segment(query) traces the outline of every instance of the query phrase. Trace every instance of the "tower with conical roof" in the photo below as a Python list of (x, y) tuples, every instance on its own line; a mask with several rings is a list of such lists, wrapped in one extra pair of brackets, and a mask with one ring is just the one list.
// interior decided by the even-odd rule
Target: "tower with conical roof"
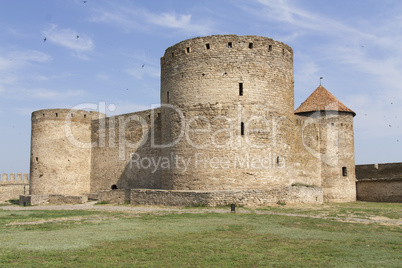
[[(321, 184), (323, 188), (323, 198), (324, 202), (347, 202), (356, 200), (355, 179), (354, 142), (353, 121), (353, 117), (357, 114), (342, 103), (321, 85), (295, 110), (296, 117), (300, 117), (306, 121), (315, 122), (318, 126), (318, 134), (319, 145), (315, 148), (308, 148), (321, 162)], [(308, 144), (303, 144), (308, 147)]]

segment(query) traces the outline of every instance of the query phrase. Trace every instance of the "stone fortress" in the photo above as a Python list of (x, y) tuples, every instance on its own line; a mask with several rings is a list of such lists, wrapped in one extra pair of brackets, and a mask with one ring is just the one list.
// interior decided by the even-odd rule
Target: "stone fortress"
[(294, 111), (293, 49), (287, 45), (266, 37), (254, 36), (219, 35), (188, 39), (168, 48), (161, 59), (161, 104), (159, 108), (116, 116), (108, 117), (101, 113), (82, 110), (58, 109), (39, 110), (32, 113), (32, 126), (29, 195), (20, 196), (20, 201), (32, 204), (55, 203), (79, 203), (91, 198), (109, 202), (139, 204), (178, 205), (200, 204), (210, 206), (235, 203), (241, 205), (262, 205), (280, 202), (297, 203), (347, 202), (356, 200), (353, 120), (355, 113), (344, 105), (320, 85), (304, 103)]

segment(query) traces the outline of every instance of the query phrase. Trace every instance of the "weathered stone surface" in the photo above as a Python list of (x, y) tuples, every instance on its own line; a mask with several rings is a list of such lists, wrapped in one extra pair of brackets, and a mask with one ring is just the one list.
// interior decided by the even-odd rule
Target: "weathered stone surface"
[(100, 191), (98, 198), (99, 203), (103, 202), (115, 204), (125, 204), (126, 202), (130, 202), (130, 189), (115, 189), (117, 190)]
[(89, 112), (80, 110), (58, 109), (49, 109), (36, 111), (32, 113), (31, 159), (30, 164), (30, 194), (35, 195), (57, 194), (68, 195), (79, 195), (91, 192), (90, 191), (91, 139), (91, 121), (105, 116), (95, 112)]
[(4, 173), (0, 179), (0, 202), (7, 201), (13, 199), (18, 199), (20, 195), (24, 195), (29, 193), (29, 183), (28, 174), (24, 172), (24, 176), (23, 178), (21, 173), (17, 173), (17, 175), (15, 179), (15, 174), (13, 173), (9, 175)]
[(131, 204), (152, 205), (177, 206), (195, 205), (216, 206), (223, 206), (231, 204), (250, 206), (260, 206), (278, 203), (322, 203), (322, 187), (317, 187), (290, 186), (281, 188), (266, 190), (233, 190), (211, 191), (195, 191), (173, 190), (163, 190), (135, 189), (131, 190)]
[(19, 199), (19, 204), (24, 206), (24, 202), (27, 205), (40, 205), (53, 204), (57, 205), (72, 204), (82, 204), (87, 202), (88, 201), (88, 197), (84, 195), (77, 196), (73, 196), (59, 195), (51, 194), (53, 195), (21, 195)]
[(393, 202), (402, 203), (402, 163), (390, 163), (386, 164), (356, 165), (357, 193), (357, 200), (375, 202)]
[[(243, 204), (265, 204), (279, 201), (292, 202), (346, 202), (355, 200), (353, 113), (345, 112), (312, 112), (294, 115), (293, 50), (285, 44), (265, 37), (251, 36), (222, 35), (193, 38), (169, 47), (161, 59), (161, 108), (110, 117), (81, 110), (56, 109), (35, 111), (32, 115), (31, 170), (31, 195), (59, 194), (69, 196), (100, 193), (100, 198), (108, 202), (120, 202), (128, 189), (164, 189), (172, 192), (140, 191), (136, 202), (148, 194), (150, 199), (163, 198), (193, 202), (210, 198), (209, 204), (221, 204), (232, 198)], [(291, 185), (306, 185), (312, 187), (298, 188)]]

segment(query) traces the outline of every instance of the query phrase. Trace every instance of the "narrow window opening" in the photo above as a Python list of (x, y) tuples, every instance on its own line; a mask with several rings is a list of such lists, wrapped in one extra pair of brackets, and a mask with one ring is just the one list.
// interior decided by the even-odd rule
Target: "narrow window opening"
[(38, 162), (38, 157), (36, 157), (36, 162)]
[(276, 160), (278, 167), (280, 163), (280, 157), (278, 155)]
[(150, 117), (152, 116), (148, 115), (148, 119), (150, 119)]
[(210, 49), (210, 44), (208, 42), (206, 45), (206, 49)]
[(158, 113), (158, 118), (160, 115), (160, 113)]
[(174, 58), (174, 53), (171, 54), (172, 58)]
[(253, 43), (249, 43), (249, 49), (253, 49)]
[(272, 45), (269, 45), (268, 50), (270, 53), (272, 50)]
[(239, 83), (239, 96), (243, 96), (243, 83)]
[(114, 190), (119, 189), (116, 187), (118, 186), (114, 184), (114, 185), (111, 186), (111, 189)]
[(342, 167), (342, 174), (343, 176), (347, 176), (347, 167)]
[(228, 42), (228, 48), (232, 48), (232, 42)]
[(187, 47), (186, 49), (186, 53), (190, 53), (190, 47)]
[(86, 114), (84, 114), (84, 118), (86, 118)]
[(285, 49), (282, 49), (282, 54), (285, 55)]
[(45, 117), (45, 114), (43, 114), (43, 117)]
[(169, 91), (167, 91), (167, 103), (169, 103)]
[(58, 117), (58, 113), (55, 113), (55, 116)]
[(241, 134), (243, 137), (244, 133), (244, 122), (241, 122)]

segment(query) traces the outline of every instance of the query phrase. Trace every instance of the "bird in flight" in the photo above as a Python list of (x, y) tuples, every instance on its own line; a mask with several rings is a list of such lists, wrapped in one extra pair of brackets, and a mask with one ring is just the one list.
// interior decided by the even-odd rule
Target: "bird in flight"
[(87, 1), (83, 1), (83, 3), (87, 3)]
[(77, 40), (79, 37), (79, 35), (77, 35), (76, 38)]
[(47, 39), (45, 36), (43, 40), (45, 43)]
[(142, 67), (143, 69), (145, 66), (145, 64), (143, 64)]

